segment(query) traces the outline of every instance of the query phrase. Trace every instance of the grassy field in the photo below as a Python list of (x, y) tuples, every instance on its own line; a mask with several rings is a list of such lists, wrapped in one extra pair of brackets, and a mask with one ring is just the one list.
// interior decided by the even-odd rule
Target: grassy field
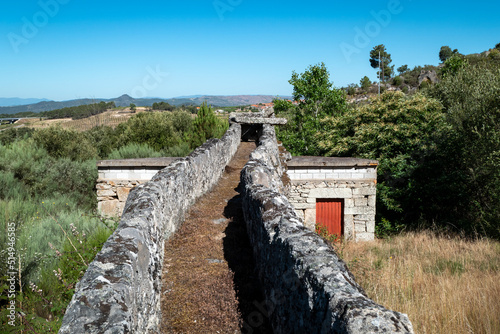
[(364, 243), (346, 243), (336, 246), (337, 251), (343, 257), (359, 283), (363, 287), (370, 298), (390, 309), (408, 314), (416, 333), (500, 333), (500, 242), (484, 239), (470, 241), (455, 237), (438, 236), (429, 232), (403, 234), (390, 239)]

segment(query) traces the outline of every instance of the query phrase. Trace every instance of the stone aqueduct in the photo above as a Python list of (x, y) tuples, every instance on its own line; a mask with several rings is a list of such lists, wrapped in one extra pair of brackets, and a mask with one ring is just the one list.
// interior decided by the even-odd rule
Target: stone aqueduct
[(145, 159), (130, 161), (99, 162), (98, 204), (102, 211), (117, 215), (123, 210), (119, 225), (90, 265), (80, 282), (64, 317), (60, 333), (158, 333), (160, 318), (160, 294), (165, 241), (173, 235), (183, 222), (185, 214), (198, 198), (207, 192), (218, 182), (226, 166), (236, 151), (242, 138), (254, 137), (258, 146), (241, 172), (241, 181), (244, 188), (242, 204), (260, 282), (264, 289), (270, 319), (274, 333), (413, 333), (412, 325), (406, 315), (385, 308), (369, 299), (332, 248), (314, 232), (317, 202), (328, 200), (340, 201), (342, 208), (342, 233), (346, 238), (360, 241), (373, 239), (376, 189), (376, 161), (359, 159), (321, 158), (293, 158), (281, 148), (276, 139), (274, 125), (282, 123), (280, 119), (257, 115), (233, 114), (230, 128), (220, 140), (213, 139), (206, 142), (187, 157), (175, 159)]

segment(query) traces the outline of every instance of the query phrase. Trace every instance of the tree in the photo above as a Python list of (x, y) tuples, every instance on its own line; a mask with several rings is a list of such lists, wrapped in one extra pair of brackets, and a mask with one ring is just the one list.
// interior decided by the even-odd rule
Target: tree
[(401, 75), (408, 71), (409, 70), (408, 65), (404, 64), (406, 65), (403, 65), (397, 68), (398, 73)]
[(309, 67), (304, 73), (298, 74), (293, 70), (292, 77), (288, 82), (293, 85), (293, 97), (295, 101), (299, 101), (298, 106), (283, 100), (275, 100), (275, 111), (279, 116), (287, 118), (288, 124), (277, 129), (277, 135), (291, 153), (295, 155), (315, 155), (319, 153), (317, 143), (313, 135), (318, 132), (320, 127), (320, 120), (327, 116), (342, 114), (347, 108), (345, 98), (345, 94), (342, 90), (333, 88), (333, 84), (329, 79), (329, 73), (324, 63), (320, 63)]
[(365, 91), (365, 92), (370, 88), (371, 84), (371, 80), (366, 76), (364, 76), (360, 81), (360, 85), (363, 91)]
[(500, 50), (500, 43), (498, 43), (497, 45), (496, 43), (495, 49)]
[(451, 57), (454, 53), (449, 46), (442, 46), (439, 53), (439, 57), (440, 61), (444, 63), (447, 59)]
[(222, 136), (227, 128), (227, 122), (225, 123), (218, 119), (210, 106), (208, 106), (206, 102), (203, 102), (198, 111), (197, 116), (193, 122), (192, 126), (193, 130), (193, 135), (191, 141), (191, 147), (195, 148), (201, 145), (208, 139)]
[[(374, 47), (370, 52), (370, 65), (374, 68), (381, 68), (381, 78), (384, 82), (392, 76), (393, 72), (393, 66), (388, 65), (392, 62), (391, 56), (386, 50), (385, 45), (381, 44)], [(380, 76), (380, 73), (377, 74)]]
[[(440, 213), (447, 212), (449, 219), (455, 226), (484, 235), (500, 238), (500, 153), (500, 72), (497, 65), (493, 66), (487, 63), (473, 65), (462, 63), (452, 69), (451, 75), (445, 75), (440, 83), (433, 86), (429, 93), (433, 97), (437, 97), (442, 103), (453, 131), (443, 143), (442, 155), (433, 159), (439, 169), (443, 171), (443, 182), (438, 187), (448, 186), (448, 207), (441, 208)], [(434, 185), (430, 185), (434, 188), (439, 189)]]
[(336, 108), (343, 103), (343, 95), (341, 91), (333, 88), (333, 83), (329, 81), (329, 73), (324, 63), (322, 63), (309, 67), (305, 72), (299, 75), (294, 70), (292, 73), (292, 78), (288, 81), (293, 87), (293, 97), (295, 101), (299, 101), (314, 112), (314, 117), (318, 117), (321, 111), (328, 114), (334, 113)]
[(135, 112), (136, 110), (136, 105), (132, 103), (131, 103), (129, 107), (132, 112)]

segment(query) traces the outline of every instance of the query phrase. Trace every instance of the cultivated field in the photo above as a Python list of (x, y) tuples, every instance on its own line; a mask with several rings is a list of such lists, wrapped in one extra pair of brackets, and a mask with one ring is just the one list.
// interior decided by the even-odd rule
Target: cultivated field
[(364, 243), (346, 243), (335, 247), (347, 263), (359, 283), (365, 290), (370, 298), (390, 309), (408, 314), (416, 333), (500, 333), (500, 242), (484, 239), (469, 241), (463, 239), (438, 236), (428, 232), (397, 236), (391, 239)]
[(72, 118), (52, 119), (42, 119), (42, 120), (35, 118), (23, 119), (10, 126), (15, 127), (20, 127), (24, 126), (34, 128), (46, 128), (55, 125), (60, 125), (64, 128), (70, 128), (81, 131), (85, 131), (97, 126), (104, 125), (114, 127), (121, 123), (126, 122), (129, 118), (138, 113), (146, 111), (146, 107), (137, 107), (136, 113), (132, 113), (128, 108), (122, 108), (110, 110), (103, 113), (86, 118), (75, 120), (70, 119)]

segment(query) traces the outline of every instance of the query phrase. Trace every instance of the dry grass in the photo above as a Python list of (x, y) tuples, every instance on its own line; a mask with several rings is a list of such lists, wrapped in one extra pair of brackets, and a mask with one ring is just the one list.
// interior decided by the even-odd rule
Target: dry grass
[(500, 242), (485, 239), (469, 241), (454, 237), (450, 238), (436, 235), (430, 232), (421, 232), (398, 236), (389, 240), (379, 240), (367, 243), (346, 243), (336, 248), (347, 263), (359, 283), (365, 290), (370, 298), (390, 309), (408, 314), (416, 333), (500, 333)]
[(42, 120), (34, 118), (21, 120), (16, 123), (16, 125), (21, 125), (33, 128), (46, 128), (55, 125), (59, 125), (64, 128), (77, 130), (80, 131), (87, 131), (94, 127), (103, 125), (115, 128), (118, 124), (126, 122), (129, 118), (138, 113), (146, 111), (146, 108), (142, 107), (137, 107), (136, 113), (132, 113), (128, 108), (113, 109), (100, 114), (77, 120), (72, 120), (71, 118), (51, 119), (42, 119)]
[(120, 124), (125, 122), (134, 114), (130, 113), (125, 113), (121, 114), (116, 112), (106, 112), (101, 114), (100, 114), (86, 118), (76, 120), (72, 120), (65, 122), (61, 124), (63, 128), (68, 128), (77, 130), (82, 131), (86, 131), (92, 129), (93, 127), (105, 125), (113, 128)]

